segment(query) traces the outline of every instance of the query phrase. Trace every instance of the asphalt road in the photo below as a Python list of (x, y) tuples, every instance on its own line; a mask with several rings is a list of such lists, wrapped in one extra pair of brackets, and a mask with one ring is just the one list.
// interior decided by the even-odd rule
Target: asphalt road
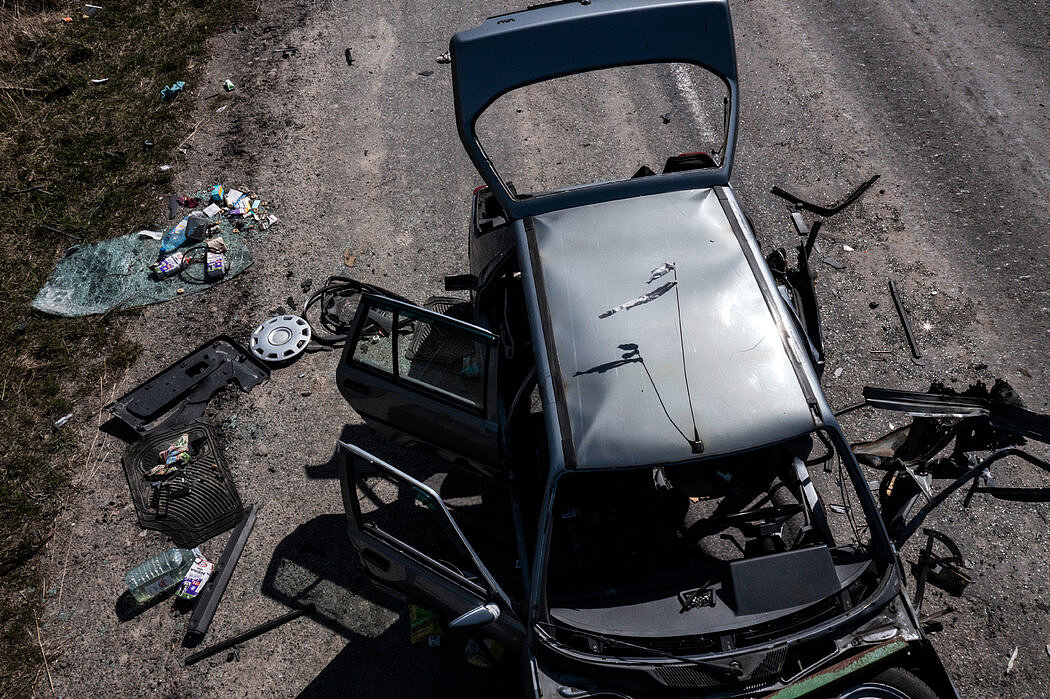
[[(1007, 378), (1034, 410), (1048, 411), (1050, 286), (1043, 266), (1048, 247), (1050, 18), (1041, 2), (786, 2), (747, 0), (732, 3), (743, 106), (733, 182), (766, 247), (795, 245), (783, 203), (767, 193), (775, 183), (817, 201), (833, 201), (876, 172), (882, 178), (861, 202), (825, 225), (824, 250), (844, 268), (820, 264), (818, 286), (827, 330), (827, 393), (834, 407), (853, 403), (865, 383), (922, 390), (934, 379), (961, 388), (978, 379)], [(219, 332), (244, 341), (258, 322), (303, 302), (302, 282), (345, 272), (419, 300), (441, 291), (443, 275), (464, 272), (470, 191), (479, 183), (454, 131), (449, 65), (436, 63), (452, 33), (515, 6), (400, 2), (360, 4), (298, 0), (263, 5), (258, 22), (212, 39), (213, 61), (190, 74), (186, 105), (194, 122), (213, 111), (202, 98), (228, 77), (238, 85), (232, 107), (203, 125), (180, 172), (185, 192), (218, 182), (253, 190), (274, 204), (281, 223), (252, 246), (256, 261), (248, 273), (208, 293), (146, 309), (129, 321), (146, 350), (128, 375), (104, 377), (104, 396), (119, 395)], [(226, 638), (308, 599), (318, 611), (243, 646), (238, 659), (223, 654), (188, 669), (181, 666), (186, 619), (162, 603), (127, 619), (118, 602), (126, 569), (168, 546), (155, 532), (141, 537), (120, 468), (121, 442), (96, 432), (96, 402), (79, 406), (83, 442), (99, 462), (81, 471), (53, 543), (42, 643), (65, 650), (50, 672), (57, 695), (284, 696), (500, 696), (512, 693), (513, 679), (463, 663), (463, 640), (448, 636), (440, 648), (410, 645), (404, 604), (376, 592), (361, 579), (345, 538), (333, 454), (336, 439), (347, 439), (396, 461), (398, 454), (365, 428), (340, 397), (334, 384), (335, 353), (309, 354), (248, 395), (231, 392), (214, 400), (207, 416), (222, 427), (229, 460), (243, 498), (264, 508), (211, 629), (208, 643)], [(927, 611), (952, 607), (934, 641), (964, 696), (1026, 697), (1050, 694), (1047, 506), (980, 501), (964, 513), (953, 499), (934, 523), (962, 543), (976, 581), (960, 600), (933, 593)], [(629, 79), (584, 92), (563, 91), (534, 109), (559, 121), (555, 131), (528, 131), (529, 147), (541, 155), (586, 142), (623, 176), (646, 162), (655, 169), (692, 127), (703, 133), (676, 80)], [(912, 311), (926, 365), (912, 365), (885, 284), (895, 278)], [(854, 440), (875, 437), (892, 419), (862, 411), (843, 424)], [(494, 132), (513, 145), (516, 126), (495, 124)], [(637, 159), (615, 157), (622, 144), (636, 148)], [(602, 117), (617, 123), (608, 133), (591, 127)], [(223, 537), (204, 547), (214, 559), (222, 551)], [(1035, 477), (1027, 470), (999, 474), (1009, 480)], [(1004, 674), (1013, 647), (1019, 648), (1014, 670)], [(357, 257), (353, 269), (344, 267), (344, 250)], [(566, 177), (582, 163), (564, 160)], [(37, 689), (51, 693), (43, 674)]]

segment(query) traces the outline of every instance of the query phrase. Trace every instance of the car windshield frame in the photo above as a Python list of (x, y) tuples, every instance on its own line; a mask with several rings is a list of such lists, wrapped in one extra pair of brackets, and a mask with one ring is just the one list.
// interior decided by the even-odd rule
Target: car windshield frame
[[(848, 481), (852, 498), (852, 515), (862, 520), (868, 536), (864, 551), (868, 567), (877, 583), (869, 586), (862, 602), (846, 610), (839, 610), (813, 619), (813, 626), (833, 623), (835, 619), (855, 613), (885, 592), (886, 579), (893, 571), (894, 553), (883, 523), (870, 492), (865, 496), (866, 481), (861, 470), (837, 424), (831, 423), (799, 436), (803, 438), (821, 434), (828, 440), (820, 440), (828, 450), (830, 460), (839, 459), (841, 467), (849, 474)], [(537, 558), (534, 562), (534, 579), (537, 583), (533, 590), (531, 623), (566, 627), (566, 622), (553, 617), (549, 589), (549, 571), (555, 523), (558, 514), (555, 508), (558, 496), (565, 483), (562, 479), (570, 477), (581, 478), (585, 475), (599, 476), (615, 472), (633, 471), (642, 472), (651, 470), (661, 465), (654, 464), (628, 469), (616, 468), (581, 471), (561, 470), (554, 474), (548, 487), (540, 530), (540, 540)], [(643, 645), (657, 640), (684, 637), (674, 634), (644, 636), (617, 634), (615, 630), (580, 627), (580, 634), (598, 633), (637, 641)], [(782, 618), (816, 609), (823, 601), (783, 611)], [(785, 448), (789, 442), (780, 442), (740, 452), (733, 456), (745, 455), (771, 448)], [(594, 590), (590, 600), (610, 600), (599, 590)], [(693, 465), (726, 458), (726, 456), (696, 459)], [(690, 637), (697, 641), (708, 636), (704, 633), (695, 633)], [(779, 612), (775, 612), (768, 617), (775, 625)], [(743, 629), (744, 625), (728, 632), (735, 633)], [(812, 468), (821, 468), (815, 462)]]

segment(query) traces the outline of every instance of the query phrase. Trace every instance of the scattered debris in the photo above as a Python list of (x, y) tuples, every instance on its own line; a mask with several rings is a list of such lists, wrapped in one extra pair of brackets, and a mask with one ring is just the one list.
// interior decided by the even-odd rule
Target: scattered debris
[(839, 367), (835, 371), (833, 375), (836, 379), (840, 377), (843, 372), (843, 368)]
[(1005, 674), (1009, 674), (1013, 670), (1018, 653), (1019, 649), (1019, 646), (1015, 646), (1009, 658), (1006, 669)]
[[(927, 537), (927, 543), (917, 565), (916, 590), (913, 603), (917, 611), (921, 611), (926, 582), (929, 581), (957, 597), (961, 596), (972, 580), (963, 570), (968, 567), (958, 546), (949, 536), (930, 528), (924, 528), (923, 532)], [(951, 556), (943, 556), (933, 553), (934, 541), (940, 541), (950, 552)]]
[(433, 75), (434, 71), (429, 70), (425, 70), (423, 71), (419, 71), (417, 74), (424, 77), (429, 77)]
[(315, 606), (311, 603), (303, 607), (271, 620), (238, 635), (207, 648), (192, 654), (185, 659), (184, 665), (189, 666), (201, 660), (236, 646), (280, 626), (301, 616), (313, 613)]
[(777, 185), (772, 188), (771, 193), (784, 199), (795, 205), (796, 208), (806, 210), (823, 217), (830, 217), (840, 212), (849, 206), (862, 196), (880, 177), (877, 173), (839, 202), (825, 206), (816, 205), (786, 191)]
[(849, 252), (853, 252), (854, 248), (846, 244), (843, 244), (842, 247), (844, 251)]
[(214, 569), (214, 564), (209, 561), (202, 555), (198, 555), (195, 559), (193, 564), (182, 580), (176, 592), (176, 596), (185, 599), (195, 599), (209, 579)]
[(260, 224), (261, 230), (267, 230), (274, 225), (276, 225), (279, 221), (278, 217), (270, 213)]
[(435, 61), (440, 64), (449, 64), (452, 60), (449, 52), (446, 51), (435, 58)]
[(225, 254), (227, 249), (222, 236), (206, 241), (205, 277), (210, 280), (217, 280), (222, 278), (226, 272)]
[(345, 59), (348, 66), (352, 66), (354, 62), (350, 48), (345, 48)]
[(151, 271), (160, 278), (166, 278), (178, 273), (186, 266), (186, 259), (184, 254), (180, 252), (176, 252), (166, 257), (151, 265)]
[(226, 79), (223, 83), (223, 88), (224, 86), (225, 91), (230, 92), (234, 91), (236, 88), (235, 84), (230, 79)]
[(192, 613), (188, 626), (187, 637), (199, 639), (205, 635), (216, 610), (255, 523), (258, 509), (257, 505), (252, 505), (231, 534), (226, 546), (217, 564), (217, 573), (207, 583), (199, 595), (199, 600)]
[[(169, 300), (177, 295), (177, 290), (182, 289), (184, 293), (194, 293), (213, 287), (216, 282), (181, 274), (159, 280), (149, 269), (160, 255), (160, 242), (147, 230), (99, 242), (77, 245), (59, 260), (51, 274), (32, 302), (34, 308), (51, 314), (70, 317), (104, 313), (119, 307), (131, 308)], [(252, 257), (242, 234), (226, 239), (228, 250), (226, 257), (227, 271), (223, 280), (227, 280), (242, 272), (252, 264)]]
[(101, 6), (94, 5), (90, 4), (84, 4), (84, 15), (88, 17), (93, 17), (98, 11), (102, 9)]
[(889, 289), (902, 324), (912, 355), (912, 362), (922, 367), (925, 363), (922, 358), (909, 321), (908, 316), (898, 291), (895, 283), (893, 279), (889, 279)]
[[(188, 208), (195, 209), (200, 205), (200, 200), (195, 197), (179, 196), (176, 200), (179, 205)], [(215, 214), (209, 214), (205, 209), (205, 215), (211, 216)], [(219, 210), (217, 206), (215, 213), (218, 213)]]
[(53, 423), (55, 428), (60, 428), (67, 424), (72, 417), (73, 417), (73, 413), (70, 413), (60, 418)]
[(172, 548), (135, 567), (126, 574), (125, 579), (129, 591), (137, 602), (144, 603), (177, 585), (189, 570), (200, 551), (196, 549), (180, 548)]
[(169, 171), (173, 168), (172, 167), (172, 166), (167, 164), (159, 166), (159, 170), (163, 172)]
[(165, 87), (160, 90), (161, 98), (164, 100), (170, 100), (177, 96), (186, 86), (186, 81), (178, 81), (170, 85)]
[(663, 124), (669, 124), (674, 116), (674, 110), (661, 114), (660, 117)]
[(418, 644), (426, 640), (430, 646), (440, 645), (440, 639), (443, 633), (438, 613), (414, 604), (409, 604), (409, 643)]
[(349, 249), (344, 249), (343, 254), (343, 261), (345, 266), (349, 268), (353, 268), (356, 263), (357, 256), (351, 253)]
[(835, 269), (840, 270), (845, 268), (844, 264), (831, 257), (826, 257), (821, 261)]
[[(984, 493), (1003, 500), (1030, 502), (1050, 501), (1050, 489), (1039, 487), (1004, 487), (995, 485), (990, 468), (993, 464), (1012, 455), (1050, 474), (1050, 464), (1020, 448), (1027, 438), (1050, 444), (1050, 417), (1026, 410), (1013, 388), (1005, 381), (998, 379), (990, 390), (979, 381), (960, 394), (936, 382), (924, 393), (865, 387), (863, 392), (866, 403), (876, 408), (907, 412), (916, 417), (910, 425), (896, 429), (877, 440), (851, 445), (860, 462), (887, 472), (879, 487), (879, 503), (888, 531), (899, 549), (921, 525), (929, 513), (961, 487), (968, 484), (970, 488), (963, 502), (964, 510), (976, 493)], [(934, 494), (931, 486), (933, 479), (953, 479), (949, 485)], [(954, 448), (947, 457), (939, 456), (954, 440)], [(980, 459), (973, 453), (991, 451), (990, 455)], [(913, 516), (911, 511), (921, 499), (924, 503)]]
[(300, 285), (303, 293), (308, 293), (312, 285), (312, 279), (308, 278), (302, 281)]
[(89, 82), (92, 84), (96, 84), (96, 85), (105, 83), (110, 79), (107, 77), (101, 77), (103, 78), (91, 79)]

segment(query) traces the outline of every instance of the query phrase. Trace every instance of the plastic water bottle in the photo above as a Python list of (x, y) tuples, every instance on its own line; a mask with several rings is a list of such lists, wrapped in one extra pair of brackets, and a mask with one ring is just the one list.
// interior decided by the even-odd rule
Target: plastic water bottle
[(126, 582), (129, 590), (139, 603), (144, 603), (168, 589), (177, 586), (189, 570), (200, 551), (196, 549), (171, 548), (134, 568), (126, 574)]

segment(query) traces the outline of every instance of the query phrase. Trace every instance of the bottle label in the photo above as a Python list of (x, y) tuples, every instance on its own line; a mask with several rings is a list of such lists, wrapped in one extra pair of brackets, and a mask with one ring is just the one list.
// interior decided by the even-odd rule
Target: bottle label
[(175, 582), (171, 574), (166, 574), (161, 577), (148, 584), (145, 589), (147, 596), (151, 597), (162, 592), (175, 584)]

